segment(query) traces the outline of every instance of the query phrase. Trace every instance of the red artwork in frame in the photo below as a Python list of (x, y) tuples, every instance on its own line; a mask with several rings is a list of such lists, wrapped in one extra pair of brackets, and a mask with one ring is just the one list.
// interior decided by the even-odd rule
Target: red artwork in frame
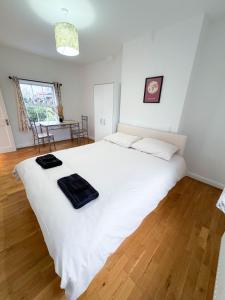
[(152, 77), (146, 78), (145, 83), (144, 97), (143, 102), (146, 103), (160, 103), (160, 99), (162, 86), (163, 82), (163, 76), (159, 76), (155, 77)]

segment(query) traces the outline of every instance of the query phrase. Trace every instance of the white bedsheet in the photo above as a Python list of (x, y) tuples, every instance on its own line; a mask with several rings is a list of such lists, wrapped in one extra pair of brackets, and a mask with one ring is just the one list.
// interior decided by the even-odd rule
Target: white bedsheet
[[(125, 238), (131, 234), (140, 224), (146, 215), (151, 212), (168, 192), (185, 174), (186, 169), (184, 159), (176, 154), (169, 162), (133, 149), (124, 148), (106, 141), (101, 141), (96, 143), (56, 152), (53, 154), (63, 161), (63, 165), (49, 170), (44, 170), (35, 162), (35, 158), (28, 159), (16, 165), (16, 171), (25, 185), (27, 196), (40, 224), (49, 252), (54, 260), (56, 273), (61, 277), (61, 288), (64, 288), (68, 299), (73, 300), (83, 293), (96, 274), (103, 266), (108, 256), (114, 252)], [(57, 179), (77, 172), (99, 191), (99, 197), (82, 208), (77, 210), (73, 208), (70, 202), (57, 185)]]

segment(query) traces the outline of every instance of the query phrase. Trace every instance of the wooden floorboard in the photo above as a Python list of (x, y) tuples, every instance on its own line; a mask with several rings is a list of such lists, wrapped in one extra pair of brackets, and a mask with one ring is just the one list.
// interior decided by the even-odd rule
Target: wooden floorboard
[[(153, 213), (147, 216), (141, 225), (119, 248), (108, 260), (103, 268), (94, 279), (87, 290), (79, 299), (84, 300), (149, 300), (153, 299), (162, 300), (166, 299), (171, 300), (212, 299), (221, 237), (225, 229), (225, 216), (214, 206), (221, 192), (220, 190), (185, 176), (170, 192)], [(61, 279), (55, 274), (53, 262), (48, 253), (39, 225), (26, 197), (23, 185), (12, 176), (13, 167), (20, 161), (38, 154), (34, 147), (29, 147), (10, 153), (0, 155), (0, 300), (66, 300), (64, 293), (59, 287)], [(76, 146), (76, 142), (67, 141), (57, 143), (57, 150)], [(48, 152), (48, 148), (42, 147), (42, 153)]]

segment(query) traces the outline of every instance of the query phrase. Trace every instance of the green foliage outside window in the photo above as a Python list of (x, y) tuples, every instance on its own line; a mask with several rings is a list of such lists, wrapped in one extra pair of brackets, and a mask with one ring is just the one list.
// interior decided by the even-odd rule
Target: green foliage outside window
[(36, 122), (44, 121), (48, 120), (49, 121), (55, 121), (56, 119), (56, 113), (54, 109), (55, 108), (49, 107), (37, 106), (33, 106), (27, 105), (26, 107), (29, 119), (30, 119)]
[(29, 119), (36, 122), (50, 121), (54, 121), (58, 120), (57, 105), (54, 90), (52, 85), (43, 85), (26, 83), (22, 82), (24, 83), (20, 83), (21, 90), (23, 97), (24, 102), (28, 116)]

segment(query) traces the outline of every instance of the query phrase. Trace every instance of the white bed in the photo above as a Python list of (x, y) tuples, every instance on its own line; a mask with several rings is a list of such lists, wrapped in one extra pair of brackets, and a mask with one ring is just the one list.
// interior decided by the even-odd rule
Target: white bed
[[(37, 165), (34, 158), (27, 159), (16, 166), (16, 172), (24, 183), (28, 199), (36, 215), (44, 236), (50, 255), (54, 260), (56, 273), (61, 277), (61, 288), (64, 288), (69, 300), (74, 300), (83, 293), (96, 274), (103, 266), (110, 254), (114, 252), (125, 238), (131, 234), (140, 224), (146, 215), (150, 213), (166, 195), (171, 188), (185, 175), (186, 168), (182, 153), (184, 149), (186, 138), (177, 134), (171, 134), (120, 124), (118, 130), (127, 133), (139, 134), (141, 136), (153, 136), (175, 143), (180, 149), (179, 154), (174, 155), (170, 161), (166, 161), (133, 149), (124, 148), (106, 141), (102, 141), (80, 147), (54, 152), (56, 156), (64, 162), (62, 166), (46, 170)], [(82, 208), (76, 211), (57, 185), (57, 179), (76, 172), (93, 185), (99, 192), (99, 197)]]

